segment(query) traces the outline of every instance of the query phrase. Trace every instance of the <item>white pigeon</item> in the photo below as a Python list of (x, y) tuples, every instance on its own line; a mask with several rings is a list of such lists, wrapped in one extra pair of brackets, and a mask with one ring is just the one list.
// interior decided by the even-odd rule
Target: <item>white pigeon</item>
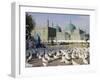
[(77, 63), (73, 58), (72, 60), (72, 64), (75, 65), (79, 65), (79, 63)]
[(57, 56), (61, 57), (59, 56), (61, 56), (61, 52), (59, 51), (57, 51)]
[(61, 50), (62, 54), (65, 55), (67, 53), (63, 50)]
[(53, 59), (57, 59), (60, 58), (56, 55), (52, 56), (55, 58)]
[(50, 56), (47, 54), (45, 54), (45, 58), (49, 61), (51, 60)]
[[(67, 57), (66, 59), (65, 55), (62, 55), (62, 58), (60, 62), (68, 64), (71, 64), (71, 60)], [(67, 58), (68, 58), (68, 59), (67, 60)]]
[(34, 64), (25, 63), (25, 66), (28, 67), (32, 67), (33, 65)]
[(67, 53), (66, 55), (65, 53), (65, 58), (69, 60), (71, 59), (71, 53)]
[(76, 50), (74, 49), (71, 56), (74, 60), (76, 57)]
[(26, 61), (29, 62), (32, 58), (32, 54), (30, 54), (30, 55), (27, 59)]
[(84, 57), (87, 58), (89, 57), (89, 52), (87, 51), (84, 52)]
[(40, 55), (37, 57), (40, 59), (42, 59), (42, 56)]
[(60, 62), (63, 63), (65, 61), (65, 57), (66, 56), (62, 55), (62, 58)]
[(44, 56), (42, 58), (42, 62), (43, 66), (47, 66), (48, 65), (48, 61)]
[(88, 60), (84, 58), (81, 59), (83, 59), (83, 63), (86, 64), (88, 64)]
[(65, 59), (64, 62), (67, 64), (71, 64), (73, 62), (70, 60)]
[(83, 58), (84, 56), (82, 51), (78, 53), (79, 57), (79, 58)]

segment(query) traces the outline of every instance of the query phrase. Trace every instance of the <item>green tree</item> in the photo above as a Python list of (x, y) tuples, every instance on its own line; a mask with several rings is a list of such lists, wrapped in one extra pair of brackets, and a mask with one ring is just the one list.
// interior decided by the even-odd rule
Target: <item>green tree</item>
[(32, 18), (32, 16), (27, 13), (26, 14), (26, 39), (30, 38), (31, 36), (31, 32), (34, 28), (36, 23), (35, 22)]

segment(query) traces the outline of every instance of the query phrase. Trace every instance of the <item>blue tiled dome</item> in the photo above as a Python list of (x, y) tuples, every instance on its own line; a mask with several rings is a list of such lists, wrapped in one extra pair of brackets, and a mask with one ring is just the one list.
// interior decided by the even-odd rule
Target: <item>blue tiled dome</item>
[(57, 33), (58, 32), (62, 32), (62, 31), (60, 27), (61, 26), (56, 25), (56, 26), (53, 27), (56, 28)]
[(67, 26), (65, 26), (65, 30), (69, 31), (73, 31), (75, 28), (76, 30), (76, 28), (74, 24), (71, 23)]

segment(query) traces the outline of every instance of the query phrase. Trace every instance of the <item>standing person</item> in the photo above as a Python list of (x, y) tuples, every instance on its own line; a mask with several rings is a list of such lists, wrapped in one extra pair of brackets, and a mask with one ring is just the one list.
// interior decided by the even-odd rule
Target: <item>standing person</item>
[(35, 48), (40, 48), (41, 46), (41, 39), (38, 33), (35, 33), (34, 36), (34, 45), (37, 47)]

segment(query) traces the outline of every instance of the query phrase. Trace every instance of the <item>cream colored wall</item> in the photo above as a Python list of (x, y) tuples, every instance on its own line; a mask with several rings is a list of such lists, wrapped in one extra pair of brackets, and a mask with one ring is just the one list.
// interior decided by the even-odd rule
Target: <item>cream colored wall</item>
[(71, 40), (81, 40), (79, 30), (77, 29), (73, 31), (71, 35)]
[(31, 33), (33, 37), (35, 32), (39, 33), (40, 37), (42, 42), (48, 42), (48, 28), (46, 27), (35, 27), (35, 29), (31, 31), (33, 32)]

